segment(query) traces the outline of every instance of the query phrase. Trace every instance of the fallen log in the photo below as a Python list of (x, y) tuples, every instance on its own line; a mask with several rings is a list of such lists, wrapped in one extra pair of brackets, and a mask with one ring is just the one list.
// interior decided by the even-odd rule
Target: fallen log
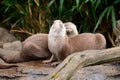
[(120, 47), (113, 47), (115, 48), (111, 48), (102, 50), (89, 50), (81, 52), (78, 52), (71, 55), (66, 58), (60, 65), (56, 67), (52, 73), (47, 76), (47, 79), (50, 80), (70, 80), (70, 79), (78, 69), (85, 67), (90, 66), (101, 64), (113, 62), (118, 61), (120, 60)]

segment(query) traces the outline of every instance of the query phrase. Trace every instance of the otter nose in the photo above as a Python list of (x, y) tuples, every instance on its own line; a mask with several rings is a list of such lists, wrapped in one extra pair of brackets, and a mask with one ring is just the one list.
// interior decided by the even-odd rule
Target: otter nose
[(66, 33), (68, 34), (72, 33), (72, 30), (70, 29), (66, 29)]

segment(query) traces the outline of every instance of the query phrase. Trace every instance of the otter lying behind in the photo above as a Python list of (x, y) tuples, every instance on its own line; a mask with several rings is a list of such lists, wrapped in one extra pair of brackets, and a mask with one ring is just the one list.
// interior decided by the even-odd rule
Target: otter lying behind
[(18, 65), (16, 64), (11, 64), (5, 63), (1, 58), (0, 60), (0, 69), (5, 69), (13, 67), (18, 67)]
[(56, 64), (56, 63), (58, 64), (60, 62), (64, 60), (67, 56), (75, 52), (77, 52), (85, 50), (101, 49), (107, 48), (106, 47), (106, 42), (105, 38), (102, 34), (98, 33), (97, 34), (89, 33), (84, 33), (71, 37), (66, 36), (66, 30), (64, 24), (63, 25), (62, 21), (58, 20), (55, 20), (51, 28), (50, 29), (48, 37), (48, 47), (50, 51), (52, 54), (51, 58), (50, 59), (45, 61), (45, 63), (49, 63), (57, 60), (58, 62), (58, 63), (56, 62), (55, 64), (53, 62), (53, 65), (57, 65)]
[[(51, 53), (48, 48), (48, 34), (36, 34), (34, 35), (33, 35), (29, 37), (22, 43), (22, 47), (21, 51), (13, 51), (9, 52), (11, 51), (9, 50), (0, 49), (0, 57), (6, 62), (10, 63), (21, 62), (26, 61), (40, 59), (38, 60), (47, 59), (51, 57)], [(69, 22), (71, 24), (64, 23), (68, 25), (66, 27), (66, 31), (69, 30), (70, 30), (69, 33), (70, 33), (69, 36), (71, 35), (73, 36), (78, 34), (75, 33), (78, 33), (76, 29), (75, 31), (76, 27), (73, 23)], [(74, 29), (72, 30), (70, 29)], [(67, 33), (66, 34), (67, 36)]]
[(76, 35), (78, 35), (78, 33), (76, 25), (71, 22), (68, 22), (64, 23), (64, 25), (66, 29), (66, 34), (68, 37), (72, 37)]

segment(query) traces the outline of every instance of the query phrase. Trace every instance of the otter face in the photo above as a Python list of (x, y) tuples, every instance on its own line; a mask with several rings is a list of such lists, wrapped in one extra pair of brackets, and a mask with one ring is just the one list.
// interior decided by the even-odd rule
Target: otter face
[(71, 22), (68, 22), (64, 23), (64, 25), (66, 29), (66, 35), (69, 35), (67, 36), (72, 37), (78, 35), (78, 32), (75, 24)]
[(57, 26), (62, 28), (63, 26), (63, 22), (60, 20), (55, 20), (53, 24), (53, 26), (54, 24), (56, 28)]
[(57, 30), (62, 30), (60, 29), (64, 28), (64, 25), (62, 21), (60, 20), (55, 20), (52, 26), (53, 27)]
[(55, 36), (60, 35), (66, 35), (66, 30), (62, 21), (60, 20), (55, 20), (51, 28), (49, 33), (52, 34), (57, 35)]
[(66, 34), (69, 35), (73, 33), (73, 30), (71, 29), (66, 29)]

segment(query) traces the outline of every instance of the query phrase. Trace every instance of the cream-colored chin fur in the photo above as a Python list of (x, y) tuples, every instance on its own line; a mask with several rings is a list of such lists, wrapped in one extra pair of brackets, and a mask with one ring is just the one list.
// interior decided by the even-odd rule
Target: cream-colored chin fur
[(60, 20), (55, 20), (51, 28), (50, 27), (49, 35), (50, 37), (55, 36), (65, 36), (66, 34), (66, 30), (62, 21)]
[(63, 41), (64, 43), (63, 39), (64, 41), (64, 37), (66, 37), (66, 30), (63, 23), (61, 23), (63, 22), (59, 20), (55, 20), (49, 32), (48, 39), (48, 47), (51, 53), (57, 57), (58, 56), (59, 48), (60, 50), (62, 46), (61, 45)]

